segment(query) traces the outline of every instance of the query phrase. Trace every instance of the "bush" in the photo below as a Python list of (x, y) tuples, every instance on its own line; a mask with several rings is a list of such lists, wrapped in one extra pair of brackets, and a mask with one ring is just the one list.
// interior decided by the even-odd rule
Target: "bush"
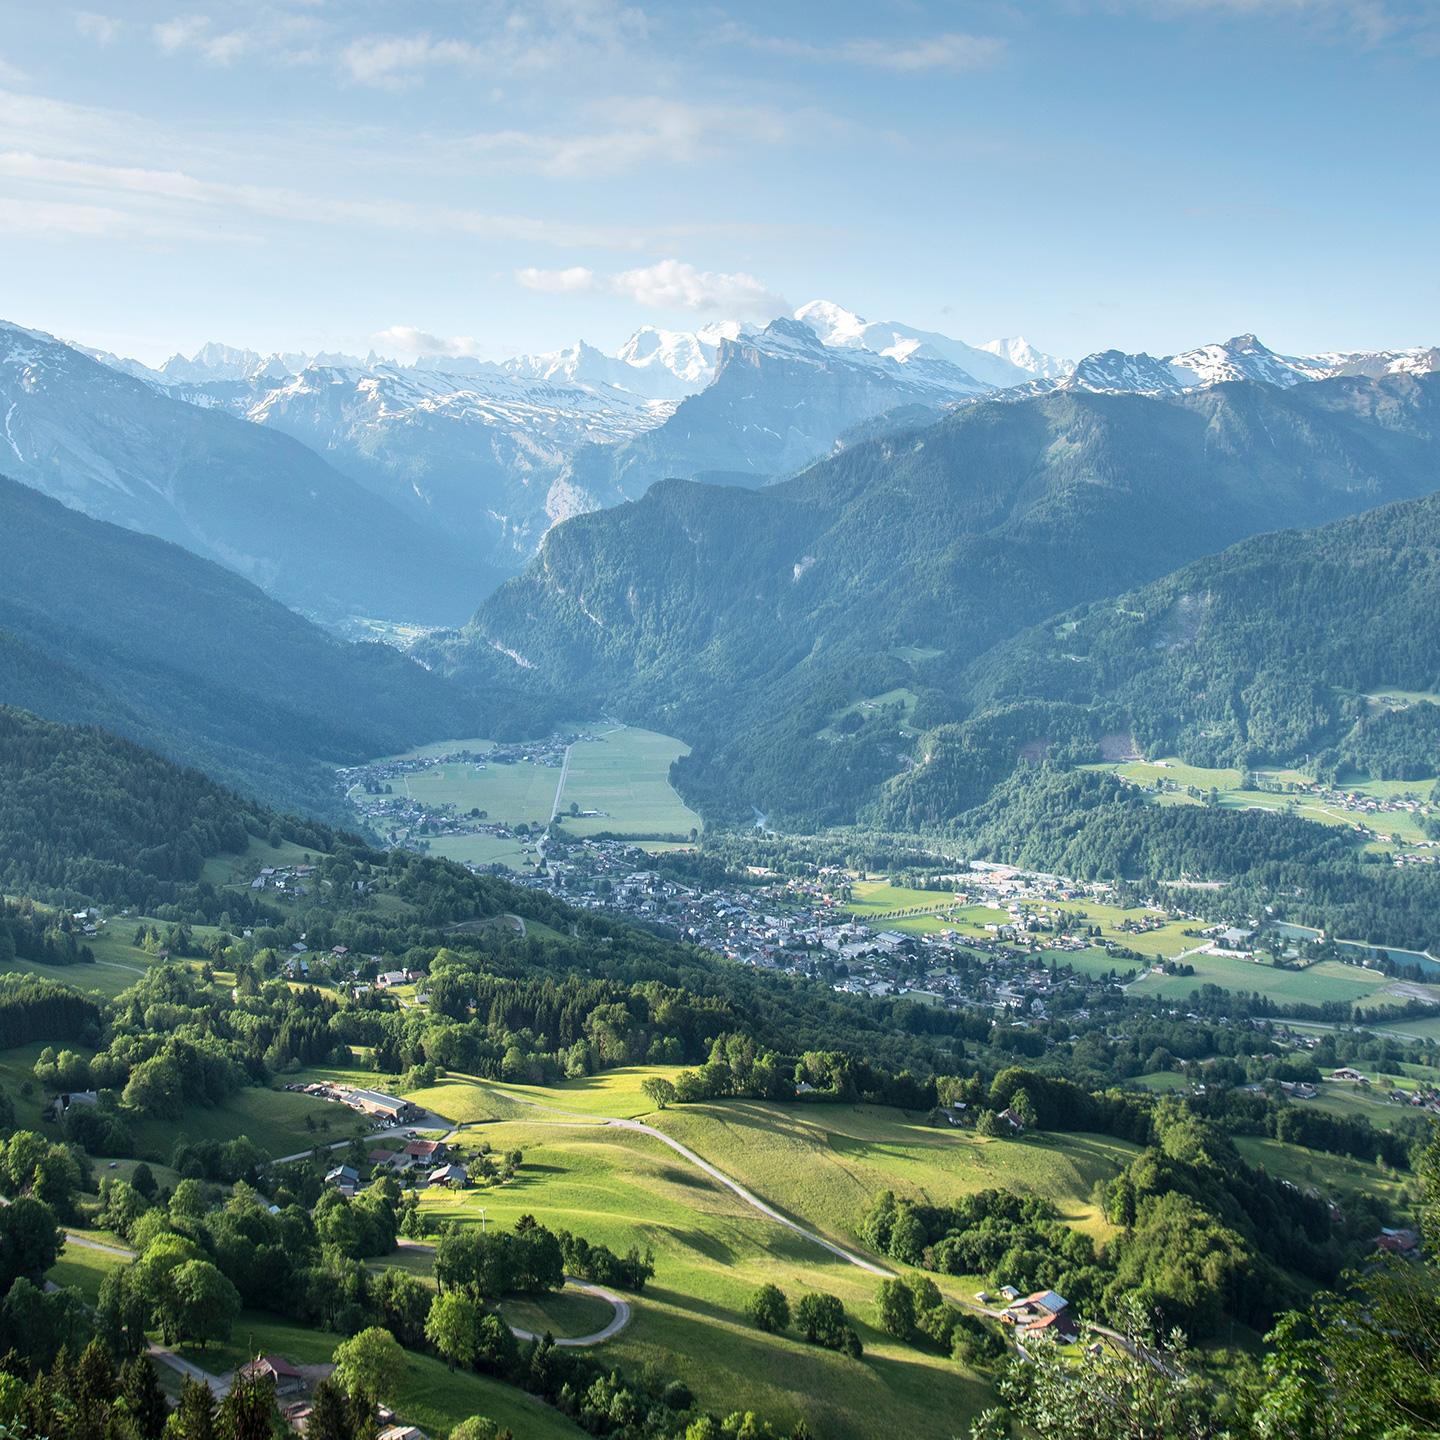
[(779, 1333), (784, 1331), (790, 1323), (790, 1308), (787, 1296), (774, 1284), (767, 1283), (758, 1288), (751, 1297), (746, 1307), (747, 1318), (758, 1328), (768, 1333)]

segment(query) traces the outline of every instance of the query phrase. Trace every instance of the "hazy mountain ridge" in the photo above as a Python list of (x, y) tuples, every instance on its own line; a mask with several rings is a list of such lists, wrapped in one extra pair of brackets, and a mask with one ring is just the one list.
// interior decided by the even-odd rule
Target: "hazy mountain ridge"
[(404, 749), (423, 740), (504, 727), (515, 708), (508, 693), (466, 694), (384, 644), (343, 644), (235, 574), (176, 545), (86, 517), (21, 484), (0, 477), (0, 532), (6, 536), (6, 564), (0, 568), (0, 704), (14, 704), (54, 720), (101, 724), (254, 793), (312, 810), (336, 808), (331, 765)]
[(462, 614), (492, 577), (450, 541), (419, 527), (288, 436), (180, 400), (37, 332), (0, 324), (0, 413), (4, 416), (1, 456), (10, 475), (89, 515), (167, 539), (219, 562), (301, 609), (333, 617), (356, 612), (411, 619)]

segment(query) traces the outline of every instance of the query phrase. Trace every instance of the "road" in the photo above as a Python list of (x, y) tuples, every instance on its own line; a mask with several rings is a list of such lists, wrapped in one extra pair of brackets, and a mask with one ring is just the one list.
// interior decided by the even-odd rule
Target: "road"
[(877, 1276), (891, 1277), (891, 1270), (851, 1251), (787, 1216), (760, 1198), (739, 1182), (683, 1144), (654, 1127), (636, 1120), (614, 1118), (597, 1122), (596, 1117), (568, 1111), (507, 1091), (507, 1098), (566, 1118), (566, 1123), (598, 1124), (638, 1132), (658, 1140), (767, 1218), (861, 1270)]
[[(609, 1303), (614, 1312), (610, 1321), (598, 1331), (579, 1337), (555, 1338), (554, 1343), (557, 1348), (588, 1348), (604, 1343), (625, 1328), (631, 1320), (631, 1306), (627, 1301), (609, 1290), (589, 1282), (566, 1277), (565, 1288), (599, 1298)], [(511, 1324), (510, 1330), (522, 1342), (544, 1337)]]
[(785, 1215), (755, 1195), (743, 1185), (681, 1143), (654, 1127), (635, 1120), (613, 1119), (606, 1122), (609, 1126), (637, 1131), (655, 1138), (735, 1194), (743, 1201), (761, 1214), (850, 1264), (876, 1276), (890, 1277), (893, 1272), (843, 1247)]
[(561, 799), (570, 764), (571, 752), (573, 748), (573, 744), (566, 747), (563, 758), (560, 776), (557, 785), (550, 819), (553, 822), (560, 812)]

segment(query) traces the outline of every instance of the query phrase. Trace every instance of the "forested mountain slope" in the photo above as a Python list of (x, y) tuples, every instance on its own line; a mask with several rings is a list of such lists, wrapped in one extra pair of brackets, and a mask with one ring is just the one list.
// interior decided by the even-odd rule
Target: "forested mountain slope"
[(0, 322), (0, 396), (7, 473), (90, 515), (173, 541), (242, 575), (288, 603), (331, 619), (353, 613), (444, 624), (462, 617), (495, 577), (443, 537), (432, 533), (289, 437), (213, 409), (188, 404), (45, 335)]
[(1240, 382), (1177, 397), (1059, 393), (1019, 403), (976, 403), (930, 428), (859, 445), (786, 482), (757, 491), (667, 482), (633, 505), (577, 518), (551, 532), (535, 562), (483, 605), (468, 628), (431, 653), (457, 672), (513, 664), (516, 677), (590, 693), (631, 717), (647, 719), (691, 741), (696, 751), (678, 772), (688, 795), (714, 813), (748, 814), (751, 805), (788, 819), (844, 818), (873, 786), (905, 764), (893, 717), (876, 709), (839, 735), (830, 725), (852, 702), (905, 689), (913, 699), (909, 720), (922, 725), (962, 718), (961, 675), (977, 655), (1047, 615), (1154, 578), (1255, 532), (1324, 521), (1433, 490), (1440, 481), (1440, 376), (1341, 379), (1288, 389)]
[(1378, 691), (1440, 693), (1440, 629), (1431, 620), (1440, 610), (1440, 494), (1314, 528), (1259, 535), (1133, 592), (1065, 613), (1002, 644), (973, 664), (962, 687), (976, 713), (961, 725), (940, 727), (920, 743), (921, 764), (886, 787), (876, 811), (882, 823), (924, 825), (944, 821), (972, 803), (1026, 751), (1080, 759), (1100, 758), (1095, 744), (1102, 734), (1125, 735), (1148, 756), (1175, 754), (1197, 765), (1242, 767), (1304, 761), (1326, 777), (1359, 771), (1375, 779), (1422, 779), (1440, 769), (1440, 705), (1373, 702), (1365, 697)]
[(23, 485), (0, 478), (0, 529), (6, 552), (0, 571), (0, 700), (58, 720), (102, 724), (275, 802), (328, 810), (336, 801), (326, 766), (394, 752), (427, 739), (482, 733), (512, 717), (513, 709), (498, 692), (477, 699), (383, 644), (343, 644), (233, 573), (167, 542), (87, 518)]
[(178, 767), (142, 747), (95, 728), (57, 725), (20, 710), (0, 705), (0, 892), (71, 904), (82, 902), (132, 905), (147, 913), (191, 893), (210, 855), (243, 852), (253, 837), (281, 835), (312, 845), (332, 842), (332, 831), (282, 817), (219, 786), (195, 770)]

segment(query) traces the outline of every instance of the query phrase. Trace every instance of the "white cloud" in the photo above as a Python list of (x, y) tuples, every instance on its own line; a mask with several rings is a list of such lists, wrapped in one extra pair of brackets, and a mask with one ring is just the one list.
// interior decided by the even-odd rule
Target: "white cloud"
[(1435, 0), (1091, 0), (1088, 7), (1112, 10), (1139, 10), (1148, 18), (1171, 18), (1182, 15), (1212, 14), (1243, 19), (1272, 20), (1290, 18), (1315, 38), (1375, 49), (1386, 46), (1404, 47), (1413, 55), (1434, 56), (1440, 46), (1440, 7)]
[(603, 293), (607, 287), (603, 279), (589, 268), (577, 266), (563, 269), (546, 269), (527, 267), (516, 272), (516, 279), (525, 288), (548, 293), (573, 294), (590, 294)]
[(845, 63), (904, 73), (931, 71), (964, 71), (990, 67), (1003, 57), (1006, 42), (999, 37), (950, 32), (912, 39), (868, 37), (824, 43), (760, 34), (734, 24), (722, 28), (719, 37), (722, 41), (741, 44), (762, 52), (816, 62)]
[(488, 240), (499, 239), (558, 245), (637, 250), (678, 234), (693, 233), (693, 227), (675, 226), (648, 235), (645, 231), (378, 198), (354, 199), (322, 195), (292, 188), (206, 180), (181, 170), (118, 165), (13, 150), (0, 152), (0, 176), (54, 196), (56, 192), (105, 197), (108, 204), (126, 203), (158, 228), (164, 216), (190, 217), (203, 208), (222, 229), (246, 217), (383, 231), (424, 233), (447, 232)]
[(77, 11), (73, 18), (76, 31), (81, 37), (102, 45), (112, 44), (118, 37), (123, 27), (121, 21), (114, 17), (86, 10)]
[(526, 288), (548, 293), (605, 295), (616, 296), (648, 308), (753, 316), (769, 319), (789, 308), (785, 300), (751, 274), (702, 271), (687, 263), (670, 258), (649, 266), (603, 275), (585, 267), (550, 270), (531, 267), (516, 271), (516, 281)]
[(467, 41), (452, 39), (433, 39), (427, 35), (408, 36), (372, 36), (354, 40), (341, 51), (339, 61), (342, 72), (355, 82), (390, 89), (400, 89), (417, 82), (425, 71), (440, 66), (473, 67), (482, 61), (485, 52)]
[(480, 343), (473, 337), (442, 337), (411, 326), (393, 325), (372, 335), (371, 342), (381, 353), (423, 357), (442, 356), (453, 358), (478, 356)]
[(217, 31), (207, 17), (189, 14), (156, 24), (151, 31), (156, 43), (166, 55), (196, 54), (207, 63), (219, 66), (228, 66), (252, 50), (255, 45), (255, 37), (246, 30)]
[(497, 162), (558, 179), (583, 179), (607, 177), (654, 165), (690, 165), (710, 160), (741, 147), (788, 144), (799, 127), (812, 134), (828, 123), (820, 115), (790, 116), (769, 107), (699, 104), (658, 97), (613, 99), (593, 108), (594, 128), (557, 136), (510, 130), (471, 135), (463, 143), (464, 150), (494, 158)]

